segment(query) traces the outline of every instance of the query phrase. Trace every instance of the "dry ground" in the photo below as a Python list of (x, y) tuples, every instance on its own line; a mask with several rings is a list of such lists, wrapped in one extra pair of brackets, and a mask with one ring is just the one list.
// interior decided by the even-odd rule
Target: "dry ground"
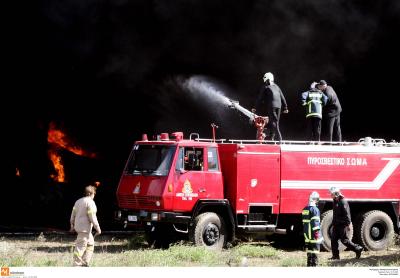
[[(252, 242), (242, 243), (220, 251), (209, 251), (182, 243), (174, 245), (166, 250), (150, 249), (142, 240), (143, 236), (125, 235), (100, 235), (96, 240), (95, 252), (92, 266), (115, 266), (119, 267), (126, 266), (256, 266), (293, 267), (305, 266), (306, 254), (301, 249), (276, 242)], [(13, 266), (72, 266), (72, 255), (75, 237), (67, 234), (49, 234), (44, 235), (20, 236), (0, 236), (0, 265)], [(341, 252), (341, 261), (329, 261), (330, 252), (321, 252), (319, 256), (321, 266), (349, 266), (353, 267), (380, 266), (400, 266), (400, 245), (397, 244), (387, 250), (375, 252), (369, 251), (362, 253), (362, 258), (358, 260), (354, 258), (354, 253), (349, 251)]]

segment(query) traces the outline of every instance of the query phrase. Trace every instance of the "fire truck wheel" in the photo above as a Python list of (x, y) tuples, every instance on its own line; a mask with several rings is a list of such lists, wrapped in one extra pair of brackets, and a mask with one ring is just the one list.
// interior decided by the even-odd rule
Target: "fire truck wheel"
[(360, 220), (360, 228), (357, 232), (359, 233), (358, 238), (360, 239), (360, 243), (368, 250), (374, 251), (383, 250), (388, 247), (392, 243), (394, 236), (394, 230), (393, 223), (390, 217), (384, 211), (372, 210), (374, 211), (369, 211), (364, 214), (363, 215)]
[[(328, 210), (321, 215), (321, 230), (324, 240), (322, 244), (322, 248), (327, 251), (331, 251), (331, 237), (333, 226), (332, 228), (333, 210)], [(350, 225), (350, 229), (347, 233), (348, 238), (351, 240), (353, 236), (353, 225)], [(342, 251), (346, 249), (346, 246), (344, 245), (339, 241), (339, 251)]]
[(209, 212), (198, 215), (195, 220), (195, 224), (193, 228), (190, 232), (190, 238), (193, 243), (198, 246), (205, 246), (214, 249), (221, 249), (224, 247), (226, 239), (225, 230), (225, 225), (223, 220), (220, 216), (215, 213)]

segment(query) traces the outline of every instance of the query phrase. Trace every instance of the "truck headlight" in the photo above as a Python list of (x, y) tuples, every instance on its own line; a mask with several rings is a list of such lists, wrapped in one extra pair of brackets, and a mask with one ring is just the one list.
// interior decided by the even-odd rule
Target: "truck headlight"
[(156, 201), (155, 203), (158, 208), (161, 204), (160, 201)]
[(152, 213), (151, 216), (151, 220), (154, 221), (158, 221), (159, 220), (159, 216), (158, 213)]

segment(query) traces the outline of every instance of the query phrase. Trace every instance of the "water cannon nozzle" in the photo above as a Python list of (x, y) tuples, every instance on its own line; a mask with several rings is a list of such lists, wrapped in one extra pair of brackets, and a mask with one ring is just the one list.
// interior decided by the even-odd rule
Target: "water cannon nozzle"
[(239, 103), (239, 101), (236, 101), (229, 99), (230, 103), (228, 106), (230, 108), (235, 109)]

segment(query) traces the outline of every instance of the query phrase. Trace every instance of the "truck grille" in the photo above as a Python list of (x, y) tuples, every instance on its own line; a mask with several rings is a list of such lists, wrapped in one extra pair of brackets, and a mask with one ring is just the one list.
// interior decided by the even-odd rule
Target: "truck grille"
[(156, 201), (160, 201), (162, 199), (158, 196), (147, 196), (127, 195), (119, 195), (119, 203), (120, 207), (125, 208), (147, 209), (152, 208), (161, 208), (156, 206)]

